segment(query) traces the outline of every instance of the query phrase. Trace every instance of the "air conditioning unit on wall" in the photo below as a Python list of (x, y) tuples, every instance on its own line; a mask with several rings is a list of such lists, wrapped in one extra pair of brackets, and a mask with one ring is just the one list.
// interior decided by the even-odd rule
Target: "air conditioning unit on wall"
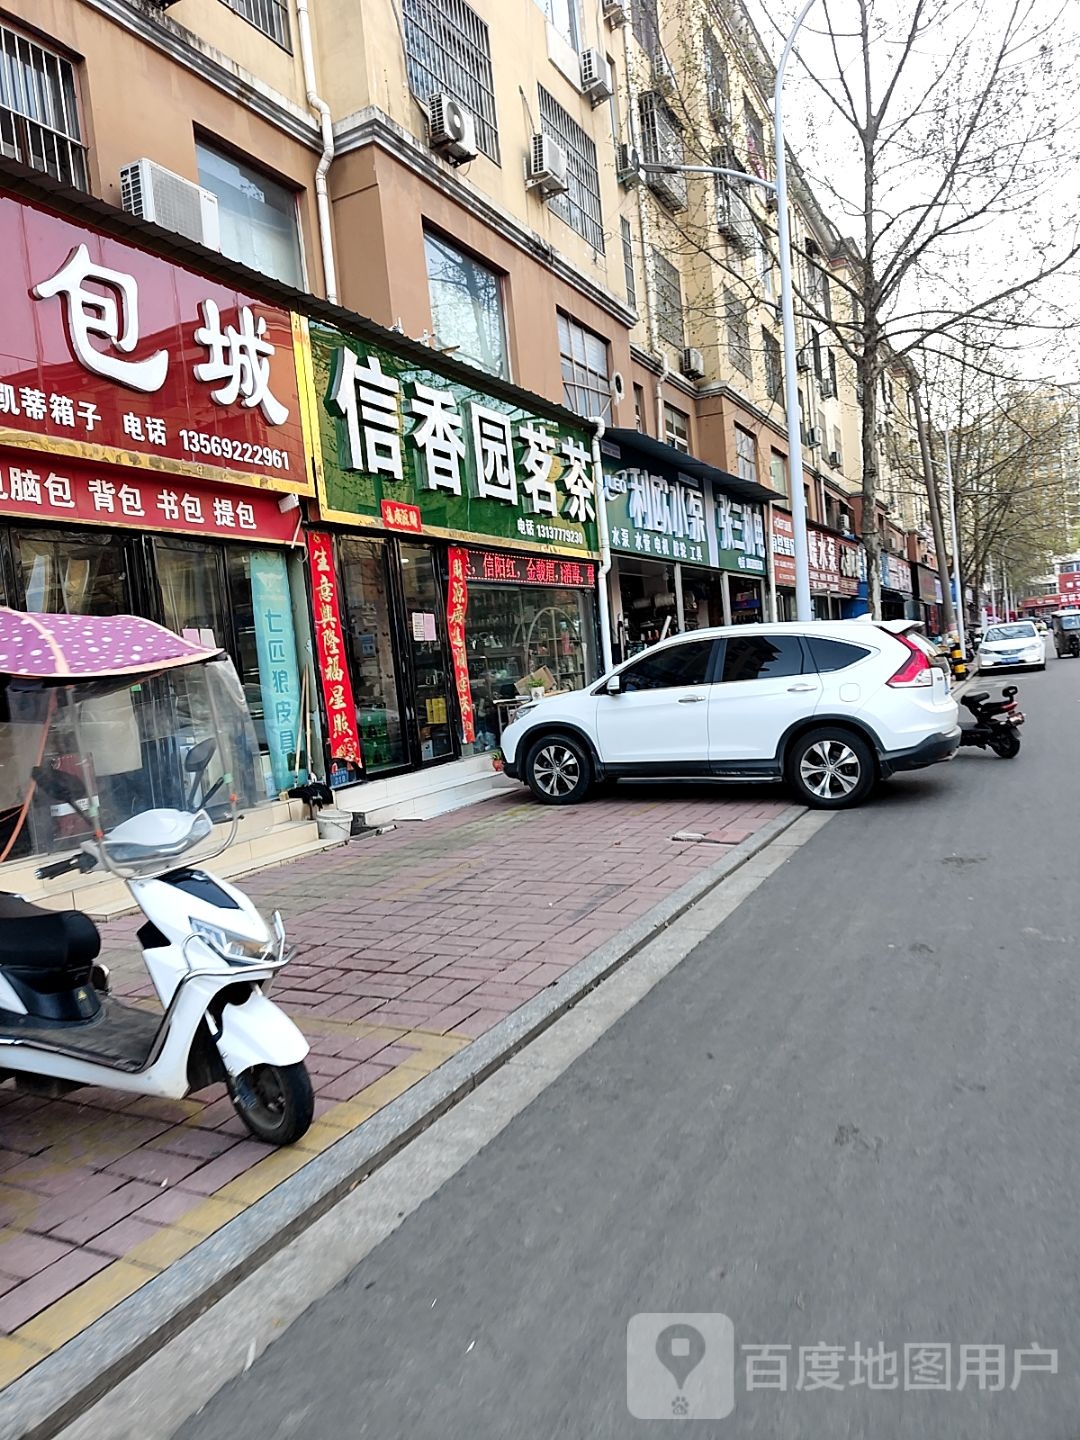
[(682, 352), (680, 364), (680, 370), (682, 375), (688, 378), (697, 380), (703, 378), (705, 374), (704, 358), (701, 350), (694, 347), (687, 347)]
[(624, 25), (630, 21), (630, 5), (629, 0), (603, 0), (603, 16), (606, 22), (613, 27)]
[(147, 158), (141, 158), (121, 168), (120, 177), (122, 207), (130, 213), (214, 250), (220, 250), (220, 229), (217, 197), (209, 191)]
[(547, 197), (564, 193), (568, 190), (566, 154), (558, 144), (545, 134), (535, 133), (532, 138), (527, 167), (527, 186)]
[(440, 92), (431, 96), (428, 102), (429, 114), (429, 144), (453, 164), (458, 165), (477, 157), (477, 151), (475, 118), (471, 111), (450, 95)]
[(605, 56), (595, 49), (585, 49), (580, 55), (581, 91), (589, 97), (594, 107), (611, 98), (613, 91), (612, 71)]

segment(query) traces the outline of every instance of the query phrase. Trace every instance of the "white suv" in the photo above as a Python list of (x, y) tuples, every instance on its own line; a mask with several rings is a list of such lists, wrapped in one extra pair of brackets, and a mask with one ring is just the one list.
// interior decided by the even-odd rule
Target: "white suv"
[(906, 634), (911, 622), (824, 621), (798, 624), (760, 624), (695, 631), (661, 643), (623, 663), (586, 689), (528, 704), (502, 734), (506, 773), (527, 783), (538, 801), (564, 805), (584, 799), (595, 783), (627, 777), (786, 781), (804, 804), (822, 809), (858, 805), (881, 777), (950, 759), (959, 744), (958, 710), (948, 678)]

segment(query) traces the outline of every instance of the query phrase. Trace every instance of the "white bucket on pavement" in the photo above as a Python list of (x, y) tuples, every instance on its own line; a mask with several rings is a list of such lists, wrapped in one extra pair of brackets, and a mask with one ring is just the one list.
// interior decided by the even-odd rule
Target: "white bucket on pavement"
[(350, 839), (353, 820), (353, 814), (335, 809), (323, 809), (318, 812), (317, 819), (318, 832), (320, 840), (336, 840), (344, 842)]

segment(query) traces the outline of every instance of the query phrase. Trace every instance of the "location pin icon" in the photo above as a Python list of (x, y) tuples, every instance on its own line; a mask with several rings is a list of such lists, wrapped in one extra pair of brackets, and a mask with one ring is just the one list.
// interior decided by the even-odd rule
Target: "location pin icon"
[(700, 1331), (688, 1324), (673, 1324), (663, 1329), (657, 1337), (655, 1349), (657, 1358), (673, 1377), (680, 1392), (684, 1389), (687, 1378), (701, 1361), (706, 1351), (706, 1343)]

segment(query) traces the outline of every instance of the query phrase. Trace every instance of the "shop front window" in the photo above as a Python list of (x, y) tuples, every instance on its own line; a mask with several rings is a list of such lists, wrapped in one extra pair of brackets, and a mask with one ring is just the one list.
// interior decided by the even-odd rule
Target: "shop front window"
[(339, 548), (343, 622), (352, 675), (359, 736), (366, 774), (372, 775), (403, 766), (409, 761), (395, 666), (391, 604), (386, 547), (382, 541), (347, 538), (341, 539)]
[(227, 651), (240, 679), (259, 745), (263, 794), (270, 798), (306, 777), (306, 756), (296, 754), (307, 732), (307, 718), (301, 715), (301, 689), (286, 560), (282, 552), (260, 547), (249, 549), (159, 537), (154, 540), (155, 570), (164, 625), (189, 639)]
[(27, 611), (31, 613), (61, 613), (106, 616), (130, 611), (126, 546), (121, 539), (107, 536), (47, 531), (23, 531), (15, 533), (17, 562)]
[(551, 692), (581, 689), (595, 674), (593, 601), (590, 592), (540, 587), (506, 588), (475, 584), (470, 588), (466, 627), (470, 683), (475, 716), (476, 738), (474, 752), (496, 748), (504, 724), (520, 699), (527, 695), (534, 682)]
[(454, 732), (450, 720), (451, 682), (445, 630), (446, 624), (445, 601), (435, 570), (434, 553), (429, 546), (402, 543), (401, 548), (402, 582), (405, 604), (408, 644), (413, 676), (416, 736), (419, 746), (419, 761), (423, 764), (453, 757), (455, 753)]

